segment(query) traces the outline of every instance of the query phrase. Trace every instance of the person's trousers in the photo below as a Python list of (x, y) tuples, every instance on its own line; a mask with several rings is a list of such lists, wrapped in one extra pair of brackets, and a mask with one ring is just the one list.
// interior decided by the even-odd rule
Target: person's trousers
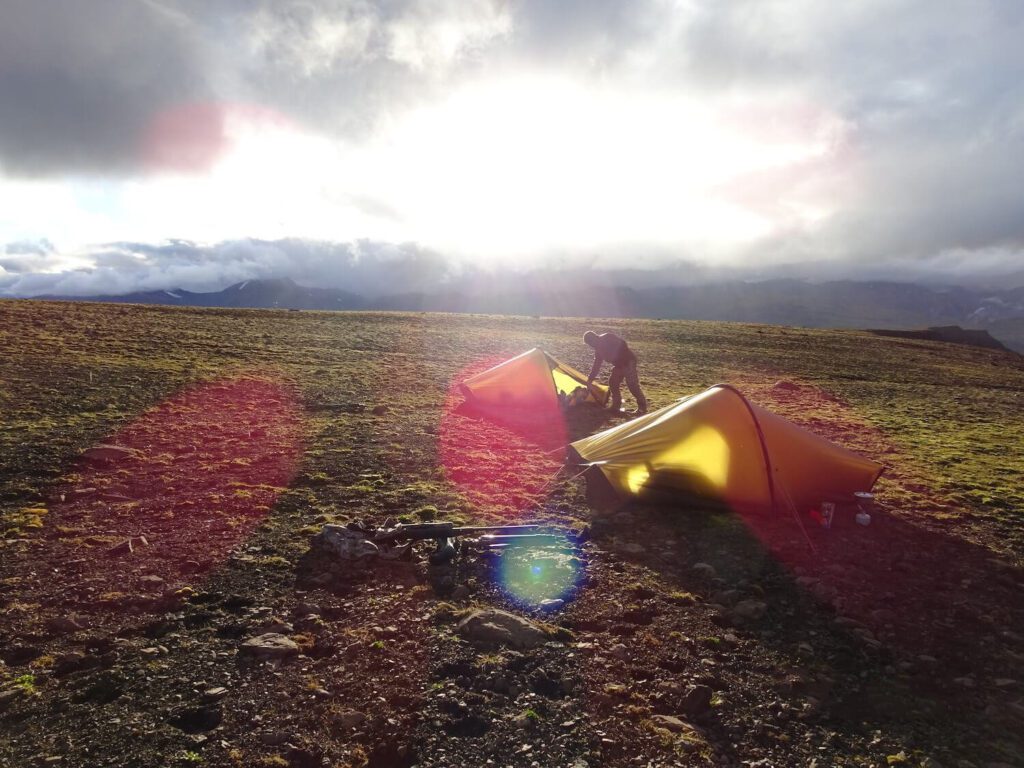
[(611, 394), (613, 410), (621, 408), (621, 385), (624, 380), (630, 392), (636, 400), (639, 411), (647, 411), (647, 401), (640, 385), (637, 365), (637, 361), (633, 359), (621, 365), (614, 366), (609, 379), (609, 387)]

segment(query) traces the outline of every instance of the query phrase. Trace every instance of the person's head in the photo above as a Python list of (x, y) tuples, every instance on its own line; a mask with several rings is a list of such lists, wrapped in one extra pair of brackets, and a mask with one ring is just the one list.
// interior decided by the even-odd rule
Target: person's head
[(586, 331), (583, 337), (584, 343), (593, 348), (597, 342), (597, 335), (592, 331)]

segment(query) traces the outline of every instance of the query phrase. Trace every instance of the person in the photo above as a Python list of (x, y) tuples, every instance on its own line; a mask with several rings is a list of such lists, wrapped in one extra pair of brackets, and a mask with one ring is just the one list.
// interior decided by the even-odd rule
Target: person
[(611, 332), (598, 334), (588, 330), (583, 337), (584, 342), (594, 350), (595, 359), (587, 381), (588, 390), (606, 360), (614, 365), (608, 382), (612, 398), (611, 407), (613, 411), (621, 411), (621, 383), (625, 381), (630, 392), (637, 401), (637, 409), (634, 415), (641, 415), (647, 412), (647, 400), (640, 386), (638, 371), (638, 358), (622, 338)]

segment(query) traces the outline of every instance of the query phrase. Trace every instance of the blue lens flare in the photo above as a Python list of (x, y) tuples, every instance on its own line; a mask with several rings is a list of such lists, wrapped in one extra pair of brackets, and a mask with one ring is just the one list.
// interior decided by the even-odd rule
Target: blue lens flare
[(544, 600), (569, 600), (581, 583), (585, 565), (567, 539), (564, 546), (546, 547), (510, 547), (501, 551), (496, 565), (498, 581), (502, 589), (510, 598), (526, 607), (539, 607)]

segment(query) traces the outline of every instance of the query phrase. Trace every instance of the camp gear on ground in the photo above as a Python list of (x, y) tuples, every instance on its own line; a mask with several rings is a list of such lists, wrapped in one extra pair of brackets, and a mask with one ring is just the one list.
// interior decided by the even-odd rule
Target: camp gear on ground
[(604, 404), (608, 396), (608, 388), (592, 383), (588, 387), (586, 377), (575, 369), (561, 362), (545, 351), (534, 348), (468, 379), (459, 386), (463, 394), (476, 406), (509, 414), (547, 418), (555, 407), (576, 405), (582, 402)]
[(677, 503), (690, 497), (705, 504), (710, 500), (733, 509), (778, 510), (783, 507), (804, 511), (827, 498), (871, 489), (883, 470), (883, 466), (809, 432), (773, 413), (754, 405), (732, 386), (720, 383), (699, 394), (571, 444), (569, 454), (570, 463), (593, 468), (588, 476), (588, 498), (596, 502), (603, 494), (606, 505), (610, 493), (620, 500), (636, 497)]

